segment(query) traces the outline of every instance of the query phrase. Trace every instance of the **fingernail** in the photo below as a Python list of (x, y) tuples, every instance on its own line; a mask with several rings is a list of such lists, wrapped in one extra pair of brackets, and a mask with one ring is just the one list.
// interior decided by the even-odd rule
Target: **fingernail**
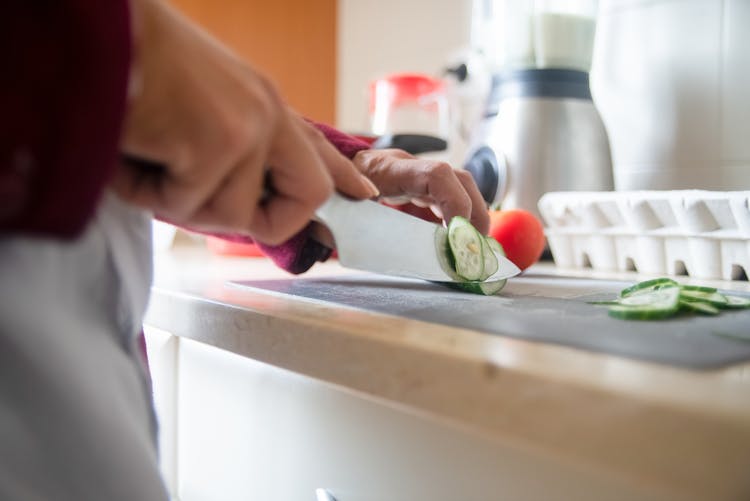
[(363, 175), (361, 178), (365, 186), (370, 193), (370, 197), (368, 198), (373, 198), (378, 196), (380, 195), (380, 191), (370, 179)]

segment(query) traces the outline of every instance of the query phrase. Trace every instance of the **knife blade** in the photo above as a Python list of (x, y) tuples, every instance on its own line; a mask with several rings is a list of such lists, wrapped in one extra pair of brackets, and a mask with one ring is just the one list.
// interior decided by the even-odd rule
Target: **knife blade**
[[(455, 278), (445, 270), (438, 255), (445, 238), (445, 230), (440, 226), (370, 200), (353, 201), (335, 193), (316, 211), (316, 218), (328, 227), (334, 237), (339, 261), (344, 267), (388, 275), (442, 282), (456, 282)], [(503, 256), (495, 252), (498, 262), (498, 271), (485, 281), (492, 281), (505, 279), (520, 273), (519, 267)]]

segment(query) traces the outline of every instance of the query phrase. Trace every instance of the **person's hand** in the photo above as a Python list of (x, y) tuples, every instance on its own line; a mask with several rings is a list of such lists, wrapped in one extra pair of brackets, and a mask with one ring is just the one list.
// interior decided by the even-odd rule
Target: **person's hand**
[(487, 206), (474, 180), (467, 171), (454, 169), (447, 163), (434, 160), (418, 158), (404, 151), (395, 149), (379, 150), (374, 149), (359, 151), (353, 159), (355, 164), (377, 187), (386, 200), (390, 197), (407, 200), (417, 205), (431, 208), (434, 213), (448, 222), (455, 216), (462, 216), (470, 220), (475, 227), (483, 234), (487, 234), (489, 227), (489, 218)]
[(288, 109), (269, 80), (249, 66), (160, 0), (136, 0), (131, 3), (134, 15), (135, 47), (131, 97), (127, 111), (121, 147), (126, 159), (112, 182), (113, 189), (124, 199), (153, 211), (157, 217), (199, 230), (248, 235), (263, 243), (279, 244), (307, 225), (315, 209), (326, 200), (335, 188), (354, 198), (367, 198), (377, 195), (377, 189), (315, 129)]

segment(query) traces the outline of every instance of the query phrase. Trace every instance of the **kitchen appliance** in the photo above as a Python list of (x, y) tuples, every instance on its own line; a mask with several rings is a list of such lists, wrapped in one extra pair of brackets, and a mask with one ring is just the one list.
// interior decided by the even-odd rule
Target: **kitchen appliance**
[[(376, 202), (367, 200), (353, 201), (335, 193), (316, 211), (316, 218), (328, 227), (333, 234), (340, 264), (345, 267), (389, 275), (445, 282), (455, 282), (454, 278), (447, 273), (438, 255), (442, 247), (445, 230), (440, 226)], [(498, 271), (485, 281), (502, 280), (518, 274), (520, 270), (508, 259), (495, 252), (498, 262)]]
[(664, 190), (675, 189), (750, 190), (750, 46), (750, 3), (746, 0), (602, 0), (597, 29), (597, 39), (592, 76), (592, 89), (608, 131), (612, 147), (615, 186), (617, 190)]
[(597, 3), (593, 1), (535, 1), (494, 2), (504, 11), (496, 14), (504, 23), (496, 28), (504, 34), (496, 39), (504, 41), (499, 54), (484, 117), (478, 126), (464, 167), (473, 175), (486, 201), (491, 204), (501, 204), (503, 208), (521, 208), (537, 213), (537, 202), (544, 193), (550, 191), (585, 190), (590, 191), (613, 189), (611, 158), (607, 133), (593, 101), (589, 86), (589, 69), (593, 47)]
[(447, 161), (450, 146), (450, 124), (449, 105), (444, 81), (419, 73), (396, 73), (373, 81), (370, 86), (370, 132), (378, 138), (373, 144), (373, 148), (399, 148), (413, 154)]

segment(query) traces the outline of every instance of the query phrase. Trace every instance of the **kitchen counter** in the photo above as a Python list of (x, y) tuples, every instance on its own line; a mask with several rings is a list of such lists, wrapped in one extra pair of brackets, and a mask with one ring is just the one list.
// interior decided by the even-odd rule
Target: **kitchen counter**
[[(155, 283), (146, 322), (148, 326), (301, 375), (472, 435), (562, 465), (574, 465), (596, 477), (612, 479), (612, 485), (630, 486), (645, 499), (750, 499), (750, 362), (712, 370), (688, 370), (556, 345), (511, 338), (230, 285), (227, 281), (290, 278), (264, 258), (230, 258), (214, 256), (195, 246), (184, 246), (157, 254)], [(564, 274), (547, 262), (533, 266), (520, 279), (551, 287), (570, 276), (636, 281), (636, 275), (587, 272)], [(345, 277), (353, 274), (333, 261), (315, 266), (305, 277)], [(711, 283), (725, 289), (750, 290), (747, 281)]]

